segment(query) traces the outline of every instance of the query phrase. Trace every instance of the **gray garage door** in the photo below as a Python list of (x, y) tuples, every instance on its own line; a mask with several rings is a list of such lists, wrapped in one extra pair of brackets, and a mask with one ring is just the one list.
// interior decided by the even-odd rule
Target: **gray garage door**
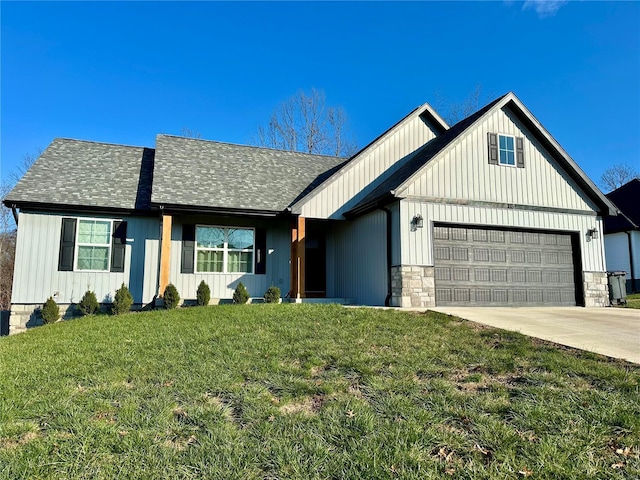
[(468, 227), (436, 225), (434, 229), (434, 248), (436, 305), (576, 305), (576, 294), (573, 247), (571, 234), (522, 231), (513, 231)]

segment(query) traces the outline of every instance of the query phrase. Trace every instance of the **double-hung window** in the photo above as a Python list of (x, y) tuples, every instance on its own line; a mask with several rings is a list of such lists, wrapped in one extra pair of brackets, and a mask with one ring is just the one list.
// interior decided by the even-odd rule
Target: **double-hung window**
[(505, 135), (499, 135), (499, 163), (502, 165), (508, 165), (515, 166), (515, 144), (514, 137)]
[(76, 270), (105, 271), (109, 270), (112, 222), (109, 220), (102, 220), (78, 219), (77, 243), (77, 249)]
[(204, 226), (196, 226), (195, 238), (196, 242), (196, 272), (201, 273), (207, 272), (230, 273), (253, 273), (255, 248), (255, 229), (247, 228)]

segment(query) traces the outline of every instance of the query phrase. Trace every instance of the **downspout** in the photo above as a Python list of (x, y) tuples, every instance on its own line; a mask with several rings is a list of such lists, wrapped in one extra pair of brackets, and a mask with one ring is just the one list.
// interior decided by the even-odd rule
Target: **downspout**
[(630, 293), (635, 293), (637, 290), (636, 285), (636, 281), (634, 269), (634, 263), (632, 243), (632, 231), (626, 231), (628, 238), (629, 259), (630, 263), (631, 288), (632, 292)]
[(13, 203), (11, 207), (13, 217), (17, 228), (18, 225), (18, 216), (15, 203), (14, 205)]
[(392, 211), (385, 207), (379, 208), (386, 213), (386, 253), (387, 275), (387, 295), (385, 299), (385, 306), (389, 307), (392, 295), (392, 277), (391, 273), (392, 261), (392, 225), (391, 221), (392, 217)]

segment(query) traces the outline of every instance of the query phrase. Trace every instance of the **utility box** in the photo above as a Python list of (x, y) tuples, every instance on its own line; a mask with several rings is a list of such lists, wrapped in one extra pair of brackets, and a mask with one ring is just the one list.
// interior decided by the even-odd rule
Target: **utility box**
[(611, 305), (623, 305), (627, 303), (626, 296), (626, 281), (625, 277), (626, 273), (625, 271), (608, 271), (607, 274), (608, 278), (609, 294)]

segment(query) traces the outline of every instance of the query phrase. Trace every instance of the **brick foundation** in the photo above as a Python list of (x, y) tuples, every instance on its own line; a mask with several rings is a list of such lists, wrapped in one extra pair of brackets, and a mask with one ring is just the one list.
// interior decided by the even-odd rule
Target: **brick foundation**
[(391, 306), (408, 307), (430, 307), (435, 306), (435, 290), (434, 267), (428, 266), (410, 266), (402, 265), (391, 267), (392, 296), (391, 301)]

